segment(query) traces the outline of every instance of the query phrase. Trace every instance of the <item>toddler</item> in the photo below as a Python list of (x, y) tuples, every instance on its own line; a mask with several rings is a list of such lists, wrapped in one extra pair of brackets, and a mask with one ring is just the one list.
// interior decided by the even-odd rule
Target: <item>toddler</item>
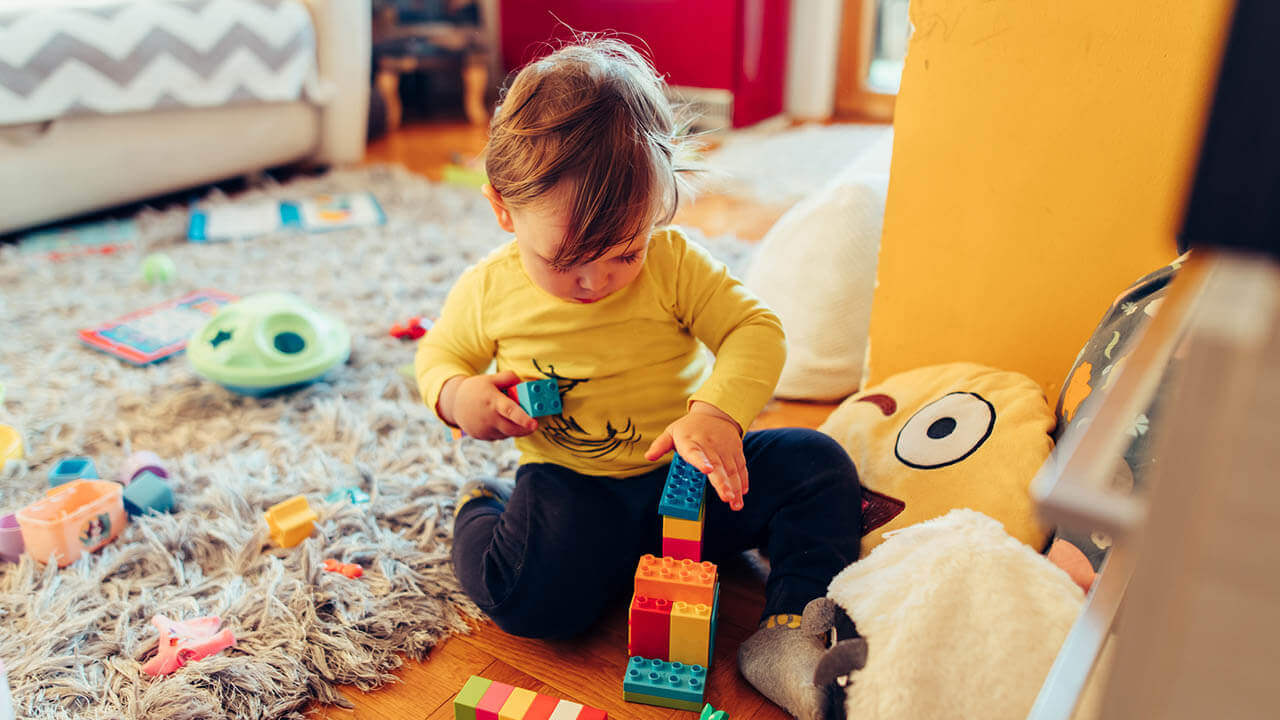
[[(635, 50), (618, 40), (596, 40), (568, 46), (524, 68), (513, 81), (492, 121), (483, 190), (501, 227), (516, 237), (461, 274), (416, 356), (416, 374), (423, 399), (447, 423), (480, 440), (513, 437), (522, 455), (514, 486), (493, 479), (466, 485), (456, 511), (453, 566), (465, 592), (502, 630), (527, 637), (564, 637), (584, 631), (614, 598), (629, 592), (640, 555), (661, 552), (659, 500), (672, 450), (709, 476), (702, 557), (715, 562), (759, 546), (772, 560), (761, 628), (739, 648), (740, 671), (764, 693), (802, 718), (822, 717), (812, 677), (823, 640), (797, 631), (807, 603), (824, 596), (831, 577), (858, 557), (861, 520), (860, 490), (853, 464), (842, 448), (825, 435), (800, 428), (743, 433), (772, 394), (784, 360), (784, 338), (779, 319), (707, 252), (668, 224), (678, 205), (683, 149), (661, 79)], [(503, 392), (517, 381), (554, 378), (562, 395), (563, 412), (534, 420)], [(711, 365), (701, 345), (716, 355)]]

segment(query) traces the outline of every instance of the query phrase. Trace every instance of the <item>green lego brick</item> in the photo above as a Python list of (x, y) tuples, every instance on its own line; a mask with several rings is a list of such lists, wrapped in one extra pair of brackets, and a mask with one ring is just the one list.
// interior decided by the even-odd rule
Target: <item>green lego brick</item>
[(702, 703), (698, 702), (679, 700), (658, 696), (632, 692), (624, 692), (624, 700), (629, 702), (659, 706), (682, 710), (697, 712), (702, 708)]
[(700, 707), (705, 693), (707, 676), (706, 668), (698, 665), (686, 665), (682, 663), (633, 656), (629, 658), (624, 677), (624, 692), (631, 692), (668, 698), (676, 700), (696, 701)]
[(472, 675), (467, 681), (454, 701), (454, 720), (477, 720), (476, 707), (493, 681), (478, 676)]
[(704, 499), (707, 476), (682, 459), (677, 452), (673, 458), (664, 487), (659, 509), (661, 515), (695, 521), (699, 520)]

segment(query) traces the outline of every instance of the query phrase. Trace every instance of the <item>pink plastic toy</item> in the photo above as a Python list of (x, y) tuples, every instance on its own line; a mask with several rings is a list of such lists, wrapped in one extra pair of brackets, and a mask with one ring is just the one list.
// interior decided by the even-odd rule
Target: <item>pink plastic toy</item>
[(158, 613), (151, 621), (160, 631), (156, 656), (141, 667), (143, 671), (152, 675), (165, 675), (171, 673), (191, 661), (197, 661), (235, 645), (235, 637), (230, 629), (217, 630), (221, 622), (219, 616), (208, 616), (185, 621), (174, 621)]
[(135, 451), (128, 458), (118, 477), (118, 481), (123, 485), (127, 485), (143, 471), (149, 471), (161, 478), (168, 479), (169, 476), (161, 458), (155, 453), (150, 451)]
[(47, 563), (55, 559), (58, 566), (63, 567), (73, 562), (84, 552), (93, 552), (114, 539), (120, 532), (127, 521), (122, 498), (123, 488), (117, 483), (103, 480), (77, 479), (49, 489), (45, 497), (15, 514), (22, 531), (26, 552), (38, 561)]

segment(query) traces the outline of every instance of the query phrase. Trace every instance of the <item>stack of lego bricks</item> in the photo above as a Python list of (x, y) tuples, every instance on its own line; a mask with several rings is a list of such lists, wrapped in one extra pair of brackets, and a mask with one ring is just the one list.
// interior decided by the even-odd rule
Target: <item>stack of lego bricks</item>
[(624, 678), (624, 696), (627, 701), (695, 711), (703, 706), (707, 675), (714, 648), (719, 588), (718, 570), (714, 562), (700, 561), (706, 485), (706, 477), (677, 456), (670, 469), (659, 510), (663, 515), (664, 558), (644, 555), (637, 568), (629, 616), (628, 647), (629, 659)]
[(553, 697), (472, 675), (454, 700), (454, 720), (607, 720), (608, 716), (605, 711), (570, 701)]

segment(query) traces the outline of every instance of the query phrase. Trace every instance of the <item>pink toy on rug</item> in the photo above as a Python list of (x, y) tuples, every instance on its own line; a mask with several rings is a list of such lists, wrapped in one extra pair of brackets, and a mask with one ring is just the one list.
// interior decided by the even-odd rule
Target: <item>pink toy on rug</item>
[(151, 621), (160, 631), (156, 656), (142, 666), (142, 670), (152, 675), (163, 675), (171, 673), (191, 661), (200, 660), (235, 644), (234, 635), (230, 629), (217, 630), (221, 622), (219, 616), (208, 616), (185, 621), (174, 621), (158, 613)]

